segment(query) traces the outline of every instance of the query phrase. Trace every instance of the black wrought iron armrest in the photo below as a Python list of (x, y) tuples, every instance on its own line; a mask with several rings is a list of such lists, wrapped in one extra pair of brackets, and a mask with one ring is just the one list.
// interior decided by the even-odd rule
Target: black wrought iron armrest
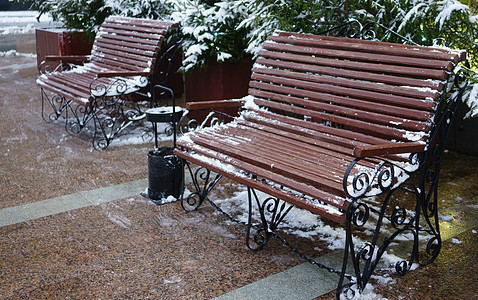
[[(150, 75), (150, 72), (133, 71), (110, 71), (106, 72), (99, 72), (94, 79), (90, 82), (90, 92), (93, 96), (98, 97), (107, 96), (116, 96), (122, 94), (127, 93), (132, 91), (132, 89), (136, 90), (147, 86), (149, 82), (148, 76)], [(124, 77), (136, 77), (139, 76), (139, 80), (135, 79), (129, 79)], [(112, 78), (107, 80), (100, 80), (103, 78)]]
[(191, 111), (194, 110), (209, 110), (223, 108), (238, 108), (245, 104), (245, 101), (242, 99), (231, 99), (229, 100), (216, 100), (189, 102), (186, 103), (186, 108)]
[[(47, 55), (38, 67), (39, 74), (47, 74), (56, 71), (62, 71), (70, 68), (74, 65), (69, 65), (72, 63), (82, 63), (89, 60), (89, 56), (57, 56)], [(59, 64), (55, 64), (51, 65), (52, 62), (59, 62)]]
[(373, 157), (388, 155), (392, 154), (411, 153), (417, 153), (425, 151), (426, 144), (422, 142), (406, 142), (404, 143), (390, 143), (374, 145), (360, 145), (355, 147), (353, 151), (353, 155), (358, 158)]
[[(356, 146), (353, 153), (356, 158), (349, 165), (344, 175), (343, 182), (343, 189), (347, 196), (351, 198), (358, 198), (374, 196), (400, 185), (409, 177), (411, 173), (417, 170), (420, 165), (419, 153), (424, 152), (426, 144), (422, 142), (407, 142), (403, 143), (390, 143), (375, 145), (370, 145)], [(409, 154), (408, 160), (408, 164), (404, 165), (395, 163), (384, 158), (384, 156), (396, 154), (405, 154)], [(369, 158), (377, 158), (375, 167), (362, 165), (362, 162), (367, 161), (370, 163)]]

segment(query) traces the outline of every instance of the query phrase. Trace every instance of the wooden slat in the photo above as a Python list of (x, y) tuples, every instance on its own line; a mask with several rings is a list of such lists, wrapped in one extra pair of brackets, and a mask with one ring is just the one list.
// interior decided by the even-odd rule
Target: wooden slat
[(374, 123), (357, 120), (352, 118), (344, 117), (327, 113), (324, 113), (313, 111), (295, 106), (277, 103), (268, 100), (256, 99), (256, 103), (263, 106), (267, 105), (267, 107), (274, 109), (291, 112), (291, 113), (308, 116), (336, 124), (335, 127), (343, 127), (343, 131), (347, 130), (384, 139), (394, 139), (400, 141), (409, 141), (404, 130), (402, 130), (392, 127), (385, 126)]
[[(294, 194), (272, 186), (264, 182), (249, 178), (219, 167), (215, 165), (209, 164), (185, 151), (175, 149), (175, 155), (176, 155), (203, 167), (210, 169), (212, 171), (232, 179), (242, 184), (244, 184), (290, 203), (300, 208), (302, 208), (324, 217), (338, 223), (344, 224), (346, 219), (345, 214), (346, 213), (340, 212), (333, 214), (328, 210), (315, 206), (304, 198)], [(337, 202), (341, 200), (334, 195), (324, 195), (330, 202), (335, 201)], [(324, 199), (319, 199), (321, 200), (325, 202)], [(343, 206), (348, 206), (348, 203)]]
[(357, 90), (357, 89), (314, 82), (268, 75), (264, 74), (253, 73), (251, 79), (265, 82), (269, 82), (274, 84), (302, 88), (314, 91), (330, 93), (337, 95), (353, 97), (355, 98), (382, 103), (391, 103), (396, 106), (409, 108), (422, 109), (430, 111), (434, 111), (436, 107), (436, 103), (434, 101), (428, 100), (413, 99), (408, 97), (364, 90)]
[[(352, 156), (341, 154), (337, 151), (333, 151), (325, 148), (295, 139), (289, 137), (289, 133), (283, 134), (280, 131), (272, 133), (249, 126), (238, 122), (237, 127), (228, 127), (225, 133), (229, 138), (238, 142), (243, 142), (250, 145), (252, 141), (258, 140), (261, 143), (268, 143), (267, 146), (277, 151), (281, 151), (292, 157), (295, 155), (300, 157), (302, 159), (311, 161), (322, 166), (326, 166), (342, 173), (347, 168), (348, 164), (353, 158)], [(219, 135), (214, 132), (210, 134)]]
[(344, 106), (361, 110), (366, 110), (380, 114), (421, 121), (430, 121), (433, 114), (427, 111), (422, 111), (408, 108), (404, 108), (382, 103), (371, 103), (365, 100), (355, 99), (351, 97), (343, 97), (324, 93), (289, 87), (279, 86), (253, 81), (250, 84), (249, 94), (262, 98), (268, 98), (270, 93), (287, 94), (294, 94), (299, 97), (305, 98), (315, 102), (328, 103), (335, 105)]
[(458, 55), (449, 52), (441, 51), (437, 51), (432, 48), (405, 45), (398, 48), (396, 44), (390, 44), (386, 43), (376, 44), (363, 43), (364, 40), (352, 39), (343, 39), (338, 38), (334, 39), (318, 38), (310, 38), (312, 35), (302, 34), (293, 34), (295, 35), (283, 36), (271, 36), (267, 39), (279, 43), (287, 43), (295, 45), (310, 46), (329, 49), (335, 49), (358, 52), (377, 54), (381, 54), (404, 57), (417, 58), (435, 60), (450, 61), (454, 63), (458, 63)]
[(440, 93), (437, 92), (439, 91), (428, 89), (429, 90), (406, 87), (401, 87), (393, 85), (378, 83), (367, 81), (347, 79), (343, 78), (312, 74), (300, 72), (296, 72), (287, 70), (263, 68), (259, 68), (254, 70), (255, 73), (265, 74), (275, 76), (301, 80), (307, 83), (307, 81), (337, 86), (350, 88), (358, 90), (374, 91), (377, 92), (413, 98), (423, 99), (430, 98), (436, 101), (439, 99)]
[(192, 150), (197, 153), (224, 162), (248, 173), (258, 176), (289, 188), (298, 192), (309, 196), (313, 198), (319, 199), (338, 208), (345, 208), (348, 206), (348, 202), (343, 198), (326, 192), (309, 185), (294, 180), (256, 166), (256, 165), (241, 161), (219, 152), (215, 152), (202, 147), (198, 144), (179, 141), (178, 146)]
[(101, 48), (101, 55), (99, 55), (98, 50), (94, 57), (97, 58), (101, 58), (105, 56), (114, 57), (120, 57), (133, 61), (138, 61), (147, 63), (148, 62), (155, 61), (155, 58), (152, 59), (153, 56), (152, 53), (149, 55), (142, 55), (129, 53), (121, 51), (113, 50), (106, 48)]
[[(255, 62), (260, 65), (270, 66), (283, 69), (291, 69), (304, 72), (321, 74), (338, 77), (363, 80), (371, 82), (377, 82), (391, 84), (401, 86), (421, 87), (424, 88), (439, 89), (443, 89), (443, 83), (438, 81), (424, 80), (399, 76), (394, 76), (382, 74), (374, 74), (374, 73), (324, 66), (303, 63), (299, 63), (292, 61), (287, 61), (275, 59), (269, 59), (261, 57), (258, 57)], [(259, 68), (254, 69), (259, 71)]]
[[(386, 120), (396, 122), (401, 122), (415, 124), (422, 124), (430, 121), (432, 114), (426, 111), (422, 111), (399, 107), (387, 104), (377, 103), (372, 103), (348, 97), (344, 97), (310, 91), (289, 87), (272, 85), (267, 83), (255, 82), (251, 82), (249, 92), (249, 94), (260, 98), (270, 99), (284, 102), (297, 103), (304, 102), (300, 105), (312, 109), (347, 114), (353, 113), (352, 116), (365, 120), (373, 120), (381, 124), (386, 124)], [(382, 116), (378, 119), (370, 119), (375, 116)]]
[[(164, 39), (164, 35), (158, 32), (152, 33), (135, 32), (133, 37), (141, 38), (146, 40), (150, 40), (155, 41)], [(112, 28), (102, 28), (99, 32), (100, 36), (101, 35), (105, 34), (112, 37), (116, 36), (120, 36), (120, 37), (124, 36), (128, 36), (128, 32), (123, 30), (120, 30)], [(131, 33), (129, 33), (129, 36), (131, 36)]]
[[(279, 36), (288, 36), (286, 37), (295, 36), (301, 36), (305, 38), (310, 39), (325, 41), (329, 41), (356, 44), (366, 47), (370, 46), (373, 50), (374, 47), (391, 47), (401, 49), (408, 51), (421, 52), (439, 52), (456, 56), (461, 60), (466, 60), (466, 52), (441, 48), (424, 46), (403, 44), (387, 42), (373, 40), (359, 39), (354, 39), (342, 37), (328, 36), (308, 34), (295, 33), (289, 32), (279, 32)], [(416, 53), (410, 54), (411, 55), (421, 57), (426, 57), (426, 54)]]
[[(194, 135), (208, 139), (215, 140), (219, 143), (222, 143), (245, 153), (252, 153), (266, 159), (272, 159), (279, 158), (283, 163), (295, 166), (300, 169), (304, 165), (310, 172), (311, 170), (306, 166), (314, 166), (313, 173), (318, 169), (319, 173), (329, 172), (336, 175), (344, 173), (348, 165), (352, 158), (346, 159), (344, 155), (341, 159), (326, 154), (325, 151), (317, 151), (317, 147), (308, 147), (309, 153), (303, 153), (307, 146), (303, 144), (299, 146), (300, 142), (293, 144), (287, 141), (287, 137), (278, 136), (274, 134), (257, 131), (256, 132), (251, 128), (244, 126), (233, 126), (216, 130), (212, 130), (205, 133), (198, 132)], [(294, 160), (302, 162), (298, 165)], [(310, 157), (313, 153), (313, 158)]]
[[(305, 99), (298, 97), (289, 96), (293, 91), (289, 94), (281, 94), (259, 90), (254, 90), (250, 93), (259, 98), (271, 100), (302, 107), (311, 111), (324, 112), (331, 114), (339, 115), (343, 117), (353, 118), (355, 120), (365, 121), (406, 130), (418, 130), (422, 131), (430, 129), (430, 125), (428, 122), (412, 120), (401, 117), (396, 117), (385, 114), (377, 113), (365, 110), (332, 104)], [(259, 100), (258, 104), (260, 105), (262, 100)], [(291, 87), (290, 90), (294, 90)]]
[(440, 69), (448, 71), (451, 71), (453, 66), (451, 62), (448, 61), (432, 60), (416, 58), (376, 54), (372, 54), (357, 52), (325, 49), (275, 43), (270, 43), (266, 42), (263, 46), (264, 49), (294, 53), (299, 53), (318, 56), (327, 57), (356, 61), (405, 66), (413, 66), (434, 69)]
[(124, 23), (107, 23), (102, 25), (102, 27), (106, 28), (119, 29), (126, 31), (136, 32), (149, 33), (158, 33), (162, 35), (163, 35), (167, 34), (167, 30), (163, 28), (156, 28), (148, 26), (128, 25)]
[[(111, 43), (115, 43), (115, 41), (126, 41), (132, 43), (138, 43), (156, 46), (162, 41), (163, 37), (162, 35), (153, 36), (152, 34), (141, 34), (144, 35), (149, 35), (151, 38), (146, 38), (142, 36), (138, 33), (139, 34), (133, 34), (126, 32), (115, 31), (111, 30), (111, 32), (102, 32), (98, 34), (98, 38), (107, 39), (111, 40)], [(109, 34), (113, 32), (115, 34)]]
[(278, 52), (265, 50), (261, 50), (258, 55), (261, 57), (274, 58), (288, 61), (292, 61), (308, 63), (315, 65), (327, 66), (348, 69), (375, 72), (382, 74), (389, 74), (400, 75), (407, 74), (411, 77), (414, 77), (428, 79), (445, 80), (447, 77), (447, 73), (445, 70), (417, 68), (413, 66), (395, 66), (380, 64), (372, 64), (363, 62), (317, 57), (309, 55), (301, 55), (292, 53)]
[(263, 152), (253, 152), (245, 148), (238, 145), (234, 147), (226, 146), (228, 144), (222, 140), (211, 139), (209, 135), (199, 133), (191, 135), (189, 138), (202, 147), (218, 152), (238, 160), (272, 172), (298, 181), (332, 193), (340, 196), (345, 197), (342, 186), (339, 181), (329, 178), (333, 173), (322, 168), (323, 174), (318, 168), (315, 173), (310, 173), (305, 164), (300, 169), (297, 163), (289, 163), (281, 159), (280, 155), (277, 153), (271, 156)]
[[(243, 114), (244, 119), (262, 125), (257, 127), (263, 130), (274, 132), (282, 130), (284, 136), (289, 136), (294, 133), (297, 137), (297, 140), (306, 140), (313, 144), (323, 143), (321, 147), (327, 148), (348, 155), (353, 155), (352, 149), (357, 146), (365, 144), (373, 145), (376, 144), (386, 144), (389, 140), (366, 135), (356, 132), (340, 129), (325, 125), (301, 120), (281, 115), (263, 111), (250, 111), (252, 112)], [(395, 156), (390, 157), (395, 160), (403, 161), (403, 158)]]
[(108, 49), (120, 52), (125, 52), (129, 54), (134, 54), (147, 57), (153, 57), (155, 52), (150, 51), (148, 52), (145, 50), (132, 48), (128, 48), (122, 47), (118, 45), (101, 43), (100, 42), (93, 45), (92, 56), (94, 55), (98, 57), (101, 57), (103, 49)]
[(109, 45), (121, 47), (124, 47), (124, 50), (127, 51), (127, 49), (137, 49), (147, 51), (151, 51), (155, 52), (158, 50), (158, 46), (154, 45), (149, 45), (141, 43), (137, 43), (125, 41), (112, 40), (104, 37), (100, 37), (96, 40), (96, 44), (104, 46)]

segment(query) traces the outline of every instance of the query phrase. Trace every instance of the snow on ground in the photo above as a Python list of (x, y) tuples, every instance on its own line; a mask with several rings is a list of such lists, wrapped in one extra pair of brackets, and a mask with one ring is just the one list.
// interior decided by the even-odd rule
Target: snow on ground
[(9, 50), (7, 51), (0, 51), (0, 57), (30, 57), (35, 58), (36, 56), (36, 54), (30, 53), (22, 53), (18, 52), (15, 50)]
[(57, 26), (59, 24), (52, 21), (51, 17), (47, 15), (42, 15), (38, 20), (39, 13), (36, 11), (0, 11), (0, 36), (4, 35), (23, 34), (34, 34), (35, 28)]

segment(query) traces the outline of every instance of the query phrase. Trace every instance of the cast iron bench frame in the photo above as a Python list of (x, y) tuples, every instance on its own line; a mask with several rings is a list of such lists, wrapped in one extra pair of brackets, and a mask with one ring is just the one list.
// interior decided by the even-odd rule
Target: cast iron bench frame
[[(181, 204), (186, 211), (197, 210), (205, 200), (219, 209), (207, 196), (224, 175), (248, 187), (249, 217), (247, 224), (246, 241), (248, 248), (255, 250), (263, 248), (271, 237), (278, 237), (275, 230), (293, 206), (309, 210), (325, 218), (346, 226), (345, 251), (341, 271), (329, 270), (339, 274), (336, 298), (343, 292), (349, 299), (354, 297), (353, 283), (362, 292), (387, 248), (401, 234), (412, 233), (413, 244), (409, 258), (395, 264), (397, 273), (406, 273), (414, 263), (425, 264), (432, 262), (438, 256), (442, 243), (439, 229), (437, 195), (440, 164), (450, 124), (467, 85), (457, 66), (463, 63), (467, 66), (466, 53), (449, 51), (445, 49), (386, 43), (375, 41), (280, 32), (266, 40), (256, 62), (250, 82), (249, 97), (243, 99), (189, 103), (187, 109), (192, 110), (242, 106), (239, 117), (228, 123), (223, 123), (224, 114), (211, 113), (198, 130), (186, 134), (178, 140), (175, 154), (183, 159), (193, 181), (193, 191), (188, 195), (182, 195)], [(353, 34), (354, 38), (375, 37), (370, 23), (363, 26), (357, 22), (351, 22), (337, 29)], [(372, 214), (376, 214), (373, 233), (369, 241), (357, 249), (352, 239), (352, 232), (372, 223)], [(401, 189), (416, 196), (412, 208), (392, 204), (395, 200), (392, 194)], [(313, 155), (331, 160), (331, 164), (318, 164), (316, 177), (306, 158)], [(260, 224), (253, 224), (252, 219), (254, 201), (260, 214)], [(373, 196), (382, 196), (379, 210), (374, 208), (368, 199)], [(387, 237), (380, 236), (385, 222), (395, 231)], [(420, 252), (419, 245), (422, 233), (428, 234), (425, 251)], [(259, 190), (271, 195), (261, 202), (254, 190)], [(349, 256), (353, 265), (354, 277), (346, 273)], [(397, 106), (391, 112), (380, 105), (392, 103)], [(408, 178), (414, 174), (418, 176), (417, 183)], [(289, 153), (294, 160), (287, 156), (280, 158), (280, 153)], [(324, 97), (315, 104), (307, 101)], [(331, 178), (342, 171), (341, 179)], [(343, 289), (344, 278), (351, 280)], [(318, 144), (320, 149), (303, 145)], [(194, 172), (191, 162), (200, 167)], [(334, 156), (334, 152), (343, 152), (348, 154)], [(331, 174), (329, 178), (320, 177), (321, 174)], [(284, 151), (276, 141), (283, 142)], [(328, 168), (336, 171), (322, 170), (318, 168)], [(379, 118), (381, 109), (384, 120)], [(307, 258), (321, 267), (328, 268)], [(354, 131), (349, 137), (347, 131)]]
[(66, 120), (65, 129), (70, 134), (79, 134), (93, 118), (94, 123), (93, 134), (93, 147), (98, 150), (106, 149), (114, 138), (118, 136), (124, 129), (135, 122), (142, 120), (145, 116), (139, 103), (145, 100), (150, 102), (150, 107), (155, 106), (152, 97), (154, 84), (167, 85), (172, 61), (178, 50), (178, 44), (166, 47), (165, 38), (178, 24), (166, 21), (113, 16), (107, 18), (101, 26), (93, 44), (91, 56), (47, 56), (39, 67), (40, 75), (36, 83), (41, 87), (42, 103), (42, 117), (47, 122), (57, 121), (61, 116)]

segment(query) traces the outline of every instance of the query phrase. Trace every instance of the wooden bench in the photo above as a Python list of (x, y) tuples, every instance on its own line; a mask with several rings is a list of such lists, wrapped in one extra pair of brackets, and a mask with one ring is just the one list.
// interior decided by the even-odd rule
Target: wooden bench
[[(153, 80), (159, 80), (160, 84), (165, 85), (172, 56), (176, 53), (177, 47), (162, 49), (165, 35), (178, 25), (167, 21), (149, 20), (114, 16), (106, 19), (100, 28), (93, 45), (90, 56), (47, 56), (45, 60), (40, 66), (40, 74), (37, 83), (41, 88), (42, 98), (42, 115), (45, 121), (54, 121), (61, 117), (66, 118), (66, 130), (71, 134), (79, 133), (92, 118), (94, 122), (94, 129), (93, 146), (98, 149), (105, 149), (116, 136), (128, 125), (144, 117), (143, 113), (137, 103), (137, 99), (150, 100), (152, 93), (150, 87)], [(49, 63), (62, 62), (58, 67), (51, 69)], [(45, 112), (47, 106), (51, 109), (51, 113)]]
[[(193, 193), (182, 197), (182, 205), (187, 210), (196, 210), (205, 200), (210, 201), (208, 194), (221, 177), (225, 176), (247, 186), (249, 190), (249, 214), (253, 213), (253, 207), (257, 203), (261, 223), (257, 228), (249, 221), (246, 242), (249, 248), (263, 248), (292, 206), (302, 208), (346, 227), (345, 253), (336, 296), (340, 296), (349, 256), (354, 266), (354, 277), (343, 292), (349, 295), (354, 293), (350, 288), (353, 283), (362, 292), (385, 250), (401, 233), (411, 233), (414, 237), (410, 258), (396, 264), (397, 271), (404, 273), (415, 263), (425, 264), (433, 260), (438, 254), (441, 244), (437, 218), (437, 190), (439, 166), (449, 124), (466, 85), (459, 82), (462, 77), (453, 73), (456, 66), (466, 59), (466, 53), (444, 49), (347, 38), (280, 32), (267, 39), (256, 60), (249, 86), (249, 95), (245, 99), (189, 103), (188, 110), (230, 106), (242, 106), (241, 115), (229, 123), (213, 122), (214, 126), (200, 128), (179, 138), (175, 154), (183, 159), (191, 172), (190, 162), (207, 169), (193, 174)], [(368, 243), (359, 248), (352, 242), (352, 231), (372, 225), (375, 230)], [(393, 195), (400, 188), (414, 195), (411, 208), (404, 207)], [(419, 235), (428, 232), (425, 252), (426, 258), (418, 256)], [(387, 222), (396, 231), (386, 238), (380, 238), (382, 225)], [(378, 209), (368, 201), (368, 197), (382, 195)], [(273, 197), (263, 201), (258, 199), (254, 190), (259, 190)], [(407, 180), (413, 174), (417, 174), (417, 180)], [(372, 221), (372, 211), (379, 216)], [(219, 175), (211, 179), (210, 171)]]

